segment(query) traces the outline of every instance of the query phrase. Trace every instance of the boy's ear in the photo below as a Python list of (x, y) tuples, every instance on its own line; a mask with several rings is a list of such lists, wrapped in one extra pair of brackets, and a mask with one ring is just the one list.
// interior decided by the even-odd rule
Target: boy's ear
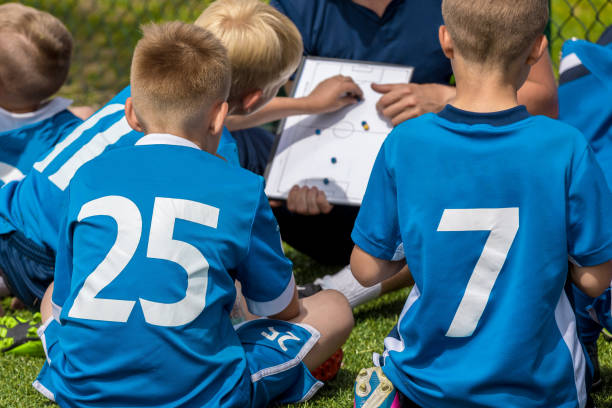
[(454, 45), (451, 36), (444, 24), (439, 27), (439, 41), (443, 52), (447, 58), (452, 59), (454, 58)]
[(256, 89), (258, 90), (251, 91), (244, 95), (241, 100), (242, 106), (243, 111), (248, 114), (252, 112), (255, 108), (259, 106), (260, 100), (261, 102), (263, 95), (263, 91), (260, 89)]
[(535, 65), (537, 63), (547, 50), (548, 46), (548, 38), (544, 35), (542, 35), (536, 39), (528, 56), (526, 63), (531, 66)]
[(126, 101), (125, 106), (125, 113), (126, 119), (131, 128), (141, 133), (145, 133), (144, 128), (137, 117), (133, 107), (132, 97), (128, 97)]
[(222, 134), (223, 127), (228, 111), (228, 103), (224, 101), (219, 103), (218, 103), (213, 107), (211, 111), (210, 128), (209, 130), (211, 134), (216, 135)]

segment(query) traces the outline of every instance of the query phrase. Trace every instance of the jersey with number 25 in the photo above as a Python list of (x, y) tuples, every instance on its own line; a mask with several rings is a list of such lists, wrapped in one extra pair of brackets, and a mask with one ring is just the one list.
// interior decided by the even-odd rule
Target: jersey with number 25
[(246, 365), (244, 351), (229, 318), (236, 294), (231, 270), (235, 270), (250, 310), (264, 316), (281, 312), (292, 299), (295, 287), (290, 262), (283, 254), (276, 222), (263, 191), (262, 178), (202, 151), (183, 139), (169, 135), (146, 135), (132, 147), (115, 149), (83, 166), (71, 183), (69, 207), (60, 235), (60, 249), (57, 255), (53, 300), (55, 315), (61, 323), (57, 344), (63, 357), (55, 357), (49, 367), (53, 374), (52, 389), (60, 406), (91, 406), (238, 407), (249, 406), (251, 377)]
[[(35, 162), (32, 169), (23, 180), (5, 185), (0, 191), (0, 234), (18, 230), (38, 245), (45, 246), (56, 252), (60, 218), (65, 211), (67, 189), (76, 172), (81, 166), (105, 152), (115, 148), (132, 145), (144, 135), (131, 129), (127, 122), (124, 109), (125, 101), (131, 95), (129, 86), (118, 94), (102, 108), (80, 125), (62, 135), (58, 143)], [(238, 165), (238, 156), (235, 143), (225, 128), (219, 146), (218, 153), (232, 164)]]
[(586, 360), (576, 335), (574, 316), (564, 292), (569, 257), (582, 266), (598, 265), (612, 259), (612, 196), (590, 148), (578, 130), (542, 116), (530, 116), (524, 107), (488, 114), (469, 113), (448, 105), (442, 112), (407, 121), (392, 132), (379, 152), (353, 234), (354, 242), (368, 254), (391, 261), (399, 244), (403, 243), (406, 261), (416, 282), (393, 331), (385, 340), (386, 350), (381, 360), (384, 372), (401, 391), (421, 406), (449, 407), (497, 406), (512, 407), (583, 407), (586, 402), (585, 374)]

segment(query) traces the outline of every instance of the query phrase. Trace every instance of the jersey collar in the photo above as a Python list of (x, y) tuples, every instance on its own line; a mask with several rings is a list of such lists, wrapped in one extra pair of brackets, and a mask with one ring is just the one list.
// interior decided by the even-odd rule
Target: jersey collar
[(462, 123), (470, 125), (482, 124), (486, 124), (494, 126), (504, 126), (524, 120), (530, 117), (530, 115), (524, 105), (520, 105), (510, 109), (495, 112), (481, 113), (467, 111), (459, 109), (451, 105), (447, 105), (442, 111), (438, 113), (438, 116), (449, 121), (457, 123)]
[(192, 142), (184, 138), (169, 134), (151, 133), (153, 134), (148, 134), (139, 139), (139, 140), (134, 144), (138, 146), (145, 145), (160, 145), (160, 144), (181, 146), (194, 148), (200, 150), (201, 150), (199, 146)]

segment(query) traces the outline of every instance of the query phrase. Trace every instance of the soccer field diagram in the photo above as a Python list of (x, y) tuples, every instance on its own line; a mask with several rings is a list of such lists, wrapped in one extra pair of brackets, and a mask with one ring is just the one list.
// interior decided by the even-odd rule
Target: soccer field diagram
[(287, 118), (282, 125), (274, 156), (268, 168), (267, 176), (266, 193), (270, 198), (285, 199), (293, 185), (314, 186), (325, 192), (330, 203), (339, 204), (360, 205), (363, 197), (376, 156), (384, 140), (392, 129), (391, 125), (377, 113), (376, 104), (381, 95), (371, 89), (371, 83), (406, 83), (410, 81), (413, 69), (409, 67), (339, 60), (306, 58), (295, 87), (294, 97), (306, 96), (323, 80), (339, 74), (351, 77), (362, 89), (364, 96), (363, 100), (357, 104), (329, 114), (296, 116)]

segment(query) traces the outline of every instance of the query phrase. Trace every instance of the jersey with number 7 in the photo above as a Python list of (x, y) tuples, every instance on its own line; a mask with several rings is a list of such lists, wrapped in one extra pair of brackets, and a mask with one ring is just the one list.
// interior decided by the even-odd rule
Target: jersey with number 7
[(598, 265), (612, 259), (612, 196), (584, 138), (575, 129), (546, 117), (531, 117), (523, 107), (490, 114), (470, 113), (448, 106), (438, 114), (428, 114), (398, 126), (388, 138), (379, 153), (353, 233), (355, 244), (377, 258), (391, 260), (399, 244), (403, 243), (406, 260), (416, 282), (394, 329), (385, 342), (386, 349), (380, 361), (386, 374), (401, 391), (421, 406), (449, 407), (480, 406), (529, 407), (582, 407), (586, 402), (586, 358), (576, 336), (574, 316), (564, 292), (569, 257), (582, 266)]
[(294, 285), (290, 262), (283, 254), (276, 222), (263, 192), (263, 179), (200, 150), (189, 142), (171, 135), (146, 135), (133, 146), (115, 149), (84, 165), (76, 174), (70, 185), (68, 211), (60, 233), (53, 295), (54, 317), (61, 322), (55, 359), (47, 368), (52, 372), (54, 399), (62, 406), (182, 406), (245, 406), (249, 404), (250, 380), (242, 347), (228, 317), (236, 295), (231, 269), (240, 281), (250, 312), (266, 316), (281, 312), (293, 297)]

